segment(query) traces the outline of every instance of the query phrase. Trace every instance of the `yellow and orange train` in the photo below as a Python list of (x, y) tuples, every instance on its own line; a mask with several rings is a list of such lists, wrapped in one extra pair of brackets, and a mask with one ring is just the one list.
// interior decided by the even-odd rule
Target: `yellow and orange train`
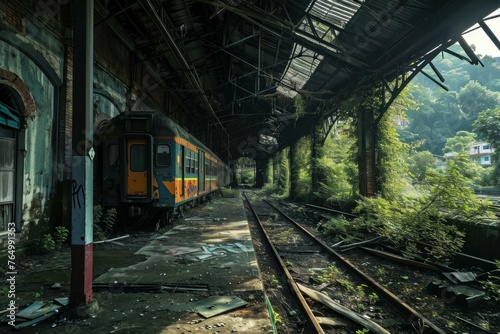
[(218, 157), (197, 139), (165, 115), (157, 112), (127, 112), (111, 119), (100, 132), (102, 143), (102, 205), (108, 207), (126, 208), (129, 216), (135, 217), (139, 216), (144, 217), (158, 215), (164, 223), (171, 221), (176, 213), (182, 212), (185, 205), (204, 199), (217, 190), (231, 182), (231, 169)]

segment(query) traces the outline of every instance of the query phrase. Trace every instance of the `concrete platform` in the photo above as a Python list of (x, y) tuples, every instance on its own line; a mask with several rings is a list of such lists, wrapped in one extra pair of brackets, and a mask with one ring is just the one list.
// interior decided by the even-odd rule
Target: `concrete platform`
[[(88, 320), (88, 325), (79, 327), (83, 332), (156, 333), (243, 333), (272, 332), (272, 328), (267, 310), (257, 262), (252, 245), (248, 223), (240, 198), (217, 198), (208, 203), (192, 209), (184, 214), (184, 220), (178, 220), (167, 232), (157, 235), (134, 254), (142, 255), (145, 260), (123, 267), (112, 268), (94, 280), (94, 284), (103, 285), (121, 283), (141, 285), (167, 285), (169, 290), (149, 292), (125, 288), (95, 289), (95, 297), (99, 303), (99, 310), (95, 317)], [(185, 288), (207, 286), (207, 291), (171, 291), (177, 284)]]
[[(20, 329), (24, 333), (189, 333), (272, 333), (272, 327), (267, 309), (262, 285), (246, 216), (241, 199), (216, 197), (212, 202), (200, 205), (186, 212), (183, 219), (179, 219), (159, 233), (152, 232), (152, 227), (144, 231), (131, 231), (130, 237), (111, 242), (94, 244), (94, 303), (76, 310), (77, 318), (54, 301), (66, 300), (69, 295), (70, 265), (70, 255), (69, 248), (60, 249), (54, 254), (40, 258), (29, 258), (24, 261), (24, 268), (17, 277), (16, 303), (19, 307), (18, 313), (38, 305), (53, 310), (44, 321), (35, 320), (33, 324), (19, 321), (27, 327)], [(0, 332), (19, 332), (2, 322)], [(60, 287), (54, 289), (54, 282)], [(34, 301), (35, 294), (39, 298)]]

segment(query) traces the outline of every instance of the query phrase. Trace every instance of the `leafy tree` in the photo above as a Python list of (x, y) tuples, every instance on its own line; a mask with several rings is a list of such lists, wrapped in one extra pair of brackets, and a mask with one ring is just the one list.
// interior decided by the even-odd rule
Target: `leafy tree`
[[(476, 119), (478, 113), (489, 108), (495, 108), (498, 104), (498, 91), (500, 91), (500, 67), (493, 58), (487, 56), (480, 59), (484, 66), (474, 66), (450, 54), (444, 53), (432, 61), (445, 78), (445, 84), (451, 89), (447, 93), (423, 75), (417, 75), (410, 86), (410, 96), (416, 103), (417, 107), (410, 107), (405, 110), (410, 125), (405, 129), (400, 131), (401, 139), (405, 144), (420, 140), (424, 141), (421, 149), (440, 155), (447, 139), (455, 136), (458, 131), (472, 131), (471, 125)], [(454, 45), (449, 49), (465, 56), (463, 49), (458, 45)]]
[(444, 149), (443, 148), (444, 153), (449, 152), (461, 153), (465, 153), (469, 151), (471, 145), (474, 141), (477, 134), (465, 131), (460, 131), (453, 137), (447, 139)]
[(500, 102), (499, 93), (490, 91), (485, 87), (481, 85), (476, 81), (471, 81), (461, 88), (458, 97), (462, 110), (466, 116), (469, 124), (470, 124), (466, 130), (470, 131), (472, 128), (472, 123), (477, 119), (479, 112), (497, 107)]
[(481, 61), (484, 66), (468, 66), (467, 70), (470, 75), (470, 79), (477, 81), (481, 85), (492, 91), (500, 91), (500, 79), (499, 75), (500, 71), (500, 68), (495, 59), (490, 56), (486, 56), (481, 59)]
[(495, 150), (493, 157), (493, 163), (494, 165), (491, 177), (493, 185), (500, 186), (500, 108), (498, 108), (482, 111), (484, 112), (479, 113), (478, 118), (474, 125), (475, 130), (480, 134), (480, 136), (490, 143)]
[(421, 182), (425, 180), (426, 174), (428, 169), (434, 168), (435, 164), (435, 159), (431, 152), (427, 151), (418, 152), (409, 158), (409, 171), (417, 181)]
[(498, 151), (500, 151), (500, 108), (481, 111), (483, 112), (479, 113), (478, 118), (474, 123), (474, 127), (477, 132), (489, 143)]

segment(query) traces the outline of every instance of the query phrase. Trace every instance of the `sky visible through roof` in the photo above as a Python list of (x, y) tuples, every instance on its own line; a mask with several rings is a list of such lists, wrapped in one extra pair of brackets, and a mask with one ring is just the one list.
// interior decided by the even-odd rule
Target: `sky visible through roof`
[[(475, 51), (477, 55), (489, 55), (493, 57), (500, 57), (500, 51), (486, 34), (482, 28), (474, 29), (479, 25), (475, 25), (470, 29), (463, 36), (466, 41), (470, 44), (474, 44), (476, 47), (476, 51)], [(485, 22), (500, 41), (500, 17), (488, 19), (488, 17), (500, 16), (500, 9), (499, 9), (489, 15), (485, 18)]]

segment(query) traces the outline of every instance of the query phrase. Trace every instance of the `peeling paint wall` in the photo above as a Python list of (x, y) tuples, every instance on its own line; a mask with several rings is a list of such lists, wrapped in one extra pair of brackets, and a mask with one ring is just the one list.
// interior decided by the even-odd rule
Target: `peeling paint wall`
[[(9, 79), (4, 78), (3, 83), (13, 88), (19, 95), (28, 94), (34, 103), (34, 109), (29, 112), (25, 122), (24, 138), (25, 148), (24, 154), (23, 164), (24, 174), (20, 183), (19, 179), (16, 186), (18, 192), (22, 192), (22, 203), (15, 203), (22, 206), (22, 232), (20, 236), (20, 240), (27, 240), (31, 230), (44, 230), (57, 223), (49, 221), (51, 208), (50, 203), (55, 191), (56, 182), (61, 178), (60, 171), (55, 168), (58, 154), (57, 145), (57, 139), (58, 89), (52, 81), (56, 78), (60, 81), (62, 76), (63, 58), (63, 45), (60, 40), (32, 22), (28, 16), (19, 15), (22, 19), (17, 18), (14, 9), (7, 4), (0, 8), (0, 16), (9, 17), (0, 24), (0, 69), (5, 73), (11, 74)], [(14, 85), (17, 80), (22, 81), (28, 92), (20, 92)], [(9, 25), (13, 22), (20, 22), (23, 24)]]
[[(54, 190), (54, 184), (57, 177), (52, 170), (54, 159), (55, 128), (54, 123), (54, 87), (38, 67), (20, 51), (5, 43), (0, 43), (0, 63), (3, 68), (19, 76), (27, 85), (35, 101), (36, 109), (34, 119), (27, 119), (27, 126), (25, 134), (26, 152), (24, 164), (24, 170), (23, 203), (24, 207), (23, 214), (23, 221), (38, 221), (41, 217), (35, 213), (44, 211), (46, 201)], [(32, 208), (28, 209), (32, 204), (37, 208)]]

